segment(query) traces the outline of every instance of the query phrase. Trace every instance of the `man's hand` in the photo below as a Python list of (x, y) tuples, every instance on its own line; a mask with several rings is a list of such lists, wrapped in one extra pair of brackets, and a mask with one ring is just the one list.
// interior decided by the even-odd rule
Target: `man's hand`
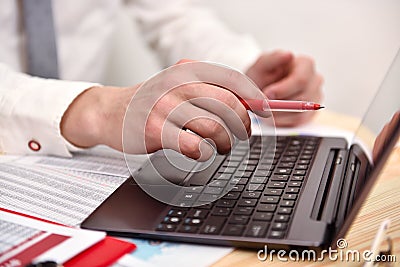
[[(254, 64), (248, 69), (246, 73), (264, 93), (269, 99), (290, 100), (300, 100), (318, 102), (322, 101), (322, 95), (321, 86), (323, 81), (322, 76), (316, 73), (313, 61), (311, 58), (304, 56), (295, 56), (289, 52), (276, 51), (276, 52), (262, 54)], [(274, 112), (275, 124), (278, 126), (294, 126), (309, 121), (315, 112), (292, 113)]]
[[(138, 96), (139, 86), (128, 88), (104, 87), (94, 87), (87, 90), (75, 99), (63, 116), (61, 124), (62, 135), (70, 142), (79, 147), (89, 147), (101, 144), (107, 145), (115, 149), (129, 153), (151, 153), (163, 148), (173, 149), (191, 158), (199, 160), (206, 160), (212, 156), (213, 148), (210, 143), (214, 145), (219, 153), (228, 153), (232, 145), (234, 135), (243, 140), (250, 136), (250, 119), (245, 108), (234, 94), (228, 90), (213, 85), (202, 83), (193, 83), (180, 86), (169, 91), (156, 100), (152, 109), (148, 109), (146, 104), (153, 100), (154, 92), (143, 92), (135, 101), (131, 101), (133, 95)], [(123, 134), (128, 137), (123, 143), (122, 138)], [(125, 113), (129, 118), (124, 121)], [(197, 134), (183, 130), (188, 129)], [(128, 106), (130, 110), (126, 113)], [(208, 138), (209, 142), (203, 140)]]

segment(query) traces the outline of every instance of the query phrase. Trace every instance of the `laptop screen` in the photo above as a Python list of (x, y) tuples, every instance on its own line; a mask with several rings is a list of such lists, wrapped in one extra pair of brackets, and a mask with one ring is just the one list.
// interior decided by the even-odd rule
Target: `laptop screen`
[(355, 134), (354, 143), (361, 144), (369, 155), (371, 165), (367, 170), (364, 178), (356, 187), (360, 190), (356, 190), (353, 203), (352, 204), (343, 224), (338, 224), (339, 228), (337, 234), (336, 239), (344, 237), (349, 228), (376, 181), (394, 145), (399, 141), (400, 130), (400, 51), (399, 49), (382, 83), (363, 118), (359, 127)]
[[(375, 165), (382, 156), (383, 148), (389, 139), (390, 133), (394, 130), (396, 123), (399, 119), (400, 115), (400, 51), (399, 49), (384, 79), (376, 93), (357, 131), (356, 131), (353, 143), (361, 143), (369, 154), (370, 161)], [(360, 101), (362, 101), (362, 96), (360, 96)]]

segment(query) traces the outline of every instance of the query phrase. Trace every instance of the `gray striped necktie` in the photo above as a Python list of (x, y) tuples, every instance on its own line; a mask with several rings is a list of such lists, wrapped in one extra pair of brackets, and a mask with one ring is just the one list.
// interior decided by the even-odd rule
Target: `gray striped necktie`
[(52, 7), (52, 0), (22, 0), (23, 19), (26, 37), (27, 65), (27, 73), (31, 75), (47, 78), (59, 78), (57, 52), (55, 34)]

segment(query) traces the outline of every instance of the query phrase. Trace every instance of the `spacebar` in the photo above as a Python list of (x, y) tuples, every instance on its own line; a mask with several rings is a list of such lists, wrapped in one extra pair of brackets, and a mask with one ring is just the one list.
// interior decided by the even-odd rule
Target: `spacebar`
[[(210, 180), (212, 176), (218, 169), (226, 157), (217, 155), (214, 160), (214, 162), (210, 164), (207, 168), (201, 171), (193, 173), (189, 178), (189, 183), (188, 181), (189, 186), (199, 186), (207, 184), (209, 180)], [(197, 170), (196, 169), (202, 168), (203, 164), (202, 166), (200, 163), (199, 168), (195, 168), (192, 172)]]

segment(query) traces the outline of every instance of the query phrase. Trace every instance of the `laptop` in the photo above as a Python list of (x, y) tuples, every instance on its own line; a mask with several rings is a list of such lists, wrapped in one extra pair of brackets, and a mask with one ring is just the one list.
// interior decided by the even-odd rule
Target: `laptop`
[[(217, 155), (211, 163), (188, 161), (184, 156), (169, 150), (157, 151), (82, 223), (81, 228), (105, 231), (112, 235), (249, 248), (263, 248), (265, 244), (274, 249), (311, 249), (318, 250), (335, 244), (337, 239), (345, 235), (381, 171), (400, 134), (400, 75), (400, 53), (399, 50), (386, 76), (364, 116), (352, 142), (342, 138), (314, 136), (252, 136), (248, 142), (238, 142), (229, 155)], [(390, 126), (381, 131), (390, 121)]]

